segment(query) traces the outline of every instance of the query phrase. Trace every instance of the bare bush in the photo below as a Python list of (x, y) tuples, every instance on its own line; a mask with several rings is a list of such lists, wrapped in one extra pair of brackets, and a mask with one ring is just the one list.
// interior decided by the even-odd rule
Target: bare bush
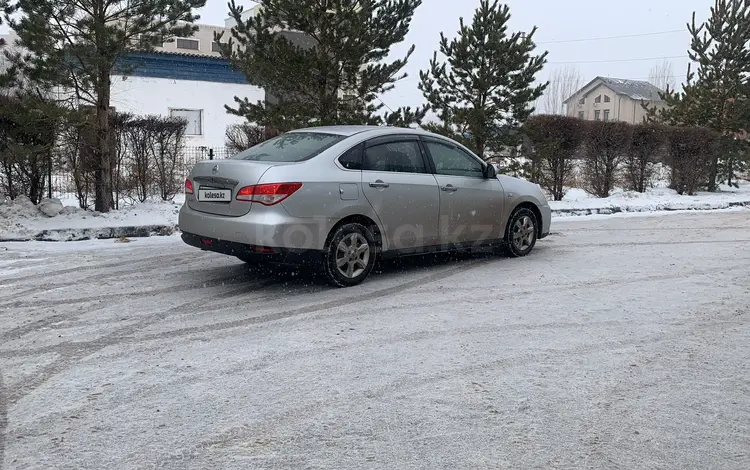
[(632, 135), (632, 125), (622, 122), (588, 121), (585, 127), (585, 135), (584, 156), (582, 168), (586, 189), (599, 197), (607, 197), (617, 182), (619, 170), (631, 143)]
[(129, 196), (140, 202), (145, 202), (149, 197), (153, 179), (152, 164), (152, 150), (155, 144), (154, 132), (148, 118), (139, 118), (131, 121), (125, 130), (124, 134), (128, 151), (127, 170), (123, 179), (122, 191), (124, 195)]
[(154, 151), (154, 161), (157, 179), (156, 183), (161, 199), (165, 201), (173, 199), (183, 186), (180, 178), (183, 169), (178, 167), (179, 159), (183, 144), (187, 122), (183, 119), (168, 118), (164, 119), (156, 118), (152, 124), (156, 127)]
[(126, 198), (144, 203), (149, 197), (157, 195), (163, 200), (171, 200), (181, 189), (180, 179), (183, 169), (179, 166), (187, 122), (183, 119), (168, 118), (157, 116), (146, 116), (137, 118), (128, 118), (122, 122), (122, 141), (116, 146), (118, 167), (116, 172), (119, 176), (116, 191)]
[(75, 125), (68, 121), (61, 129), (60, 137), (56, 151), (58, 157), (61, 162), (61, 166), (64, 171), (72, 177), (74, 191), (80, 207), (84, 209), (88, 209), (93, 201), (94, 181), (94, 173), (86, 161), (86, 153), (84, 150), (84, 128), (80, 125)]
[(532, 161), (532, 168), (531, 172), (542, 187), (550, 192), (555, 200), (561, 200), (564, 195), (564, 189), (565, 183), (574, 171), (574, 158), (582, 140), (582, 121), (575, 118), (559, 116), (537, 115), (527, 120), (524, 126), (524, 132), (527, 138), (527, 144), (530, 152), (529, 156)]
[(654, 174), (655, 165), (664, 159), (660, 157), (665, 151), (666, 136), (664, 127), (656, 124), (647, 123), (634, 126), (632, 134), (632, 143), (625, 155), (624, 164), (624, 178), (629, 189), (643, 193), (647, 188)]

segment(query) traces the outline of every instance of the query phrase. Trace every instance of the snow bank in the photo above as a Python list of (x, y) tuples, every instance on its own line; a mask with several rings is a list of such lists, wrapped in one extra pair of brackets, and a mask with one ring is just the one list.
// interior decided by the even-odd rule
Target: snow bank
[[(97, 238), (116, 238), (122, 236), (142, 236), (170, 234), (176, 230), (176, 223), (181, 201), (165, 202), (148, 202), (127, 206), (122, 209), (103, 214), (95, 211), (85, 210), (73, 205), (65, 205), (58, 211), (58, 215), (49, 218), (41, 209), (49, 210), (55, 203), (36, 206), (27, 198), (19, 197), (12, 201), (0, 202), (0, 240), (28, 240), (32, 239), (54, 241), (67, 241)], [(64, 198), (64, 202), (70, 204), (73, 200)]]
[(740, 205), (750, 205), (750, 183), (744, 181), (739, 188), (722, 186), (720, 191), (715, 193), (701, 192), (693, 196), (679, 195), (676, 191), (666, 188), (653, 188), (644, 193), (619, 189), (612, 191), (608, 198), (596, 198), (580, 189), (574, 188), (568, 190), (565, 194), (562, 201), (549, 201), (554, 215), (559, 216), (567, 216), (614, 213), (619, 212), (643, 212), (689, 210), (708, 210), (725, 209)]

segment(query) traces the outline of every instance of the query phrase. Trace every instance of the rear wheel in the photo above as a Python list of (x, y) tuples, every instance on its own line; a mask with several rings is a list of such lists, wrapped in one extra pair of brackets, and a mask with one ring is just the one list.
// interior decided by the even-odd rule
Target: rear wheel
[(376, 243), (371, 231), (366, 227), (357, 223), (350, 223), (338, 227), (331, 237), (325, 248), (324, 269), (327, 280), (333, 285), (339, 287), (349, 287), (359, 284), (370, 274), (376, 262), (377, 254)]
[(535, 246), (538, 231), (537, 226), (538, 223), (535, 215), (529, 208), (518, 208), (511, 216), (506, 231), (504, 242), (504, 250), (508, 256), (515, 257), (520, 257), (528, 255)]

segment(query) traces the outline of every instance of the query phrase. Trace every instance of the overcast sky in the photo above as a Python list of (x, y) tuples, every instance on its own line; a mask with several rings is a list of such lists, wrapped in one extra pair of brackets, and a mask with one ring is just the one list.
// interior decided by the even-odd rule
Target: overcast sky
[[(576, 66), (586, 83), (598, 75), (618, 78), (647, 79), (651, 68), (667, 58), (672, 62), (674, 78), (678, 84), (684, 81), (690, 37), (686, 26), (695, 10), (699, 23), (708, 16), (713, 0), (566, 0), (510, 0), (512, 30), (529, 31), (536, 25), (538, 30), (535, 36), (539, 51), (549, 50), (548, 63), (537, 79), (545, 82), (557, 67)], [(382, 96), (382, 100), (392, 108), (424, 104), (421, 94), (416, 88), (419, 70), (426, 69), (438, 42), (441, 31), (450, 37), (455, 36), (461, 16), (469, 22), (480, 0), (423, 0), (422, 6), (417, 9), (406, 41), (393, 49), (392, 56), (402, 56), (411, 44), (416, 44), (416, 49), (404, 71), (410, 76), (397, 84), (394, 90)], [(223, 25), (228, 13), (227, 1), (223, 0), (208, 0), (206, 6), (199, 11), (202, 24)], [(249, 0), (235, 0), (247, 8), (256, 3)]]
[[(538, 78), (546, 81), (556, 67), (576, 66), (586, 82), (599, 75), (620, 78), (647, 79), (651, 68), (667, 57), (672, 63), (677, 84), (684, 80), (690, 37), (686, 27), (694, 10), (700, 22), (708, 16), (713, 0), (631, 0), (627, 1), (595, 0), (512, 0), (507, 2), (511, 9), (513, 30), (529, 31), (536, 25), (538, 29), (535, 38), (539, 50), (549, 50), (548, 64)], [(451, 38), (457, 33), (460, 16), (469, 22), (480, 0), (424, 0), (422, 6), (417, 9), (406, 41), (394, 49), (393, 54), (403, 54), (411, 44), (416, 44), (416, 49), (404, 71), (410, 76), (398, 83), (395, 89), (381, 98), (391, 108), (424, 103), (421, 94), (416, 88), (419, 69), (426, 69), (438, 42), (441, 31)], [(209, 0), (201, 12), (201, 23), (221, 25), (228, 14), (227, 2), (223, 0)], [(580, 40), (613, 36), (634, 36), (614, 39)], [(248, 0), (235, 0), (247, 8), (255, 3)]]

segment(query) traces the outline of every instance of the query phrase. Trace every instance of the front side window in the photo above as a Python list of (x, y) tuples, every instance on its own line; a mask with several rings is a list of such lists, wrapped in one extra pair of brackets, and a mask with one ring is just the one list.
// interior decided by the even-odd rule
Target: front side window
[(439, 142), (427, 141), (425, 144), (434, 162), (437, 174), (444, 175), (478, 177), (484, 177), (483, 165), (476, 159), (460, 148)]
[(315, 156), (345, 138), (345, 136), (315, 132), (290, 132), (268, 140), (241, 152), (230, 158), (240, 160), (281, 162), (297, 162), (306, 160)]
[(363, 170), (378, 171), (384, 171), (408, 173), (425, 173), (427, 172), (417, 140), (409, 140), (411, 141), (390, 142), (371, 146), (366, 148), (363, 165)]

